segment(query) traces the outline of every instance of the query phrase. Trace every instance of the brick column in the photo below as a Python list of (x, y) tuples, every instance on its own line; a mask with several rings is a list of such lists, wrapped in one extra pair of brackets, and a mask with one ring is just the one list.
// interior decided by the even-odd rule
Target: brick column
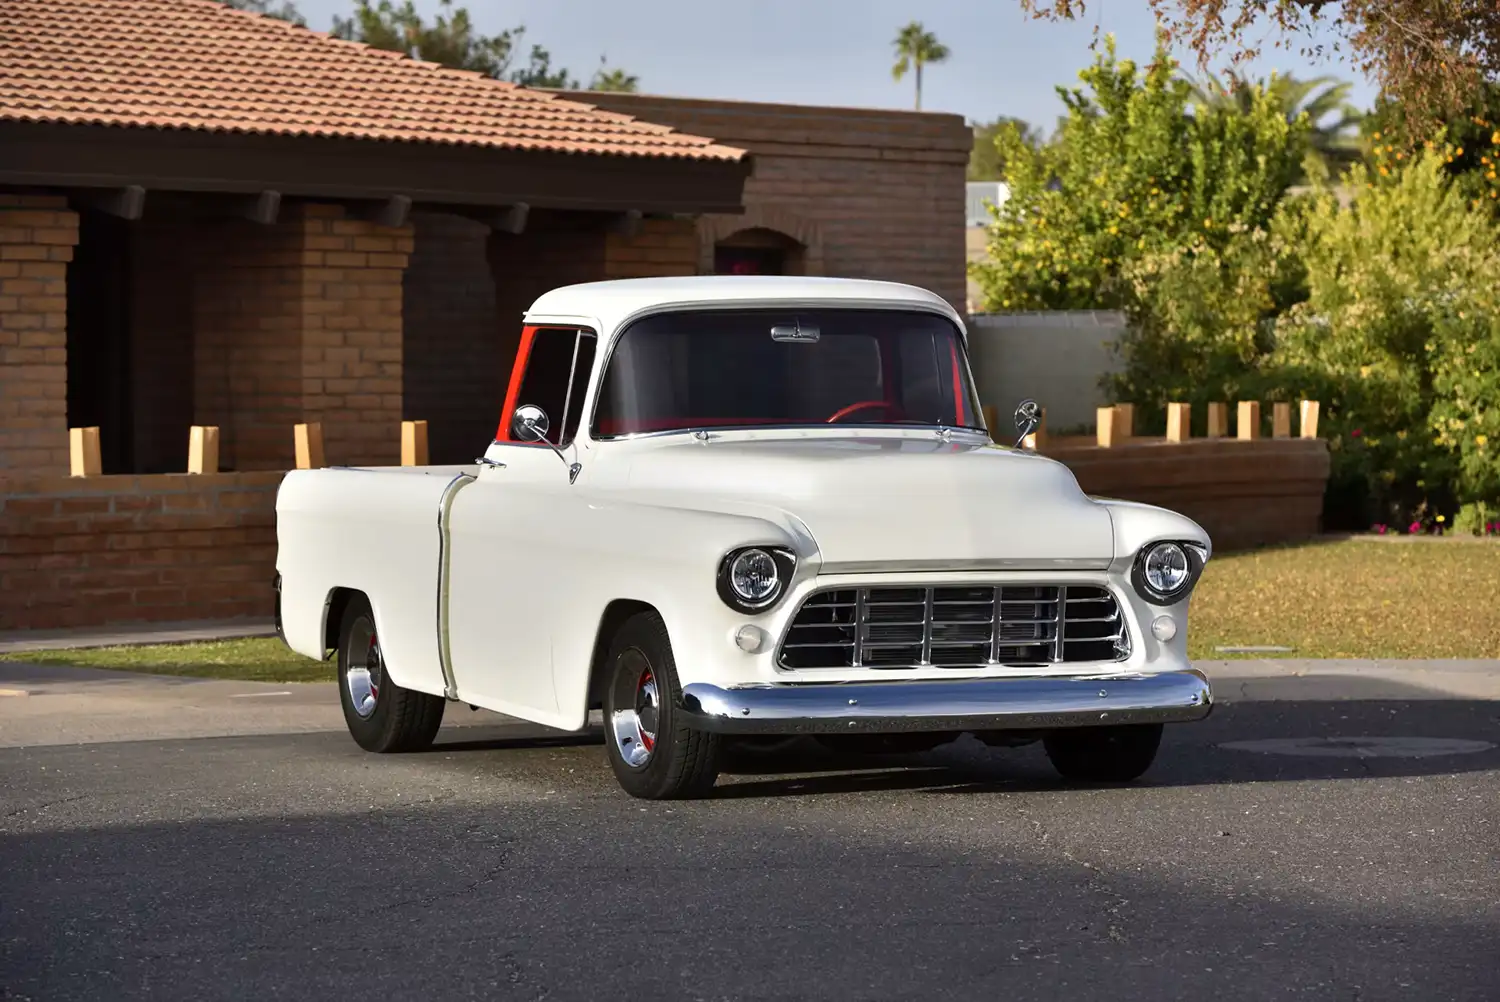
[(301, 398), (306, 420), (323, 422), (328, 462), (352, 465), (394, 465), (400, 462), (400, 427), (402, 419), (403, 311), (403, 275), (414, 246), (412, 225), (395, 228), (344, 218), (344, 209), (332, 206), (308, 206), (304, 212), (303, 330), (301, 360)]
[(300, 422), (323, 422), (328, 463), (371, 465), (399, 463), (402, 341), (402, 275), (412, 248), (411, 227), (391, 228), (344, 218), (344, 209), (332, 205), (290, 208), (273, 227), (246, 223), (225, 224), (199, 234), (204, 245), (195, 290), (195, 412), (198, 422), (221, 426), (221, 463), (237, 470), (284, 469), (294, 465), (293, 426)]
[(68, 471), (66, 322), (67, 316), (67, 267), (78, 239), (78, 219), (64, 197), (0, 194), (0, 470), (63, 473)]

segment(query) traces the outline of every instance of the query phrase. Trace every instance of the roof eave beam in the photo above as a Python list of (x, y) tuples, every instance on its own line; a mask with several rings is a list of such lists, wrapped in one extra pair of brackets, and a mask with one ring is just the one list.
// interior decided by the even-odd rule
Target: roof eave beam
[(409, 221), (412, 199), (405, 195), (394, 195), (384, 200), (362, 204), (355, 210), (357, 217), (384, 227), (397, 228), (404, 226)]
[(279, 191), (265, 190), (253, 196), (246, 196), (237, 200), (232, 211), (234, 215), (260, 225), (274, 225), (278, 219), (282, 197)]
[(146, 190), (142, 185), (128, 185), (121, 188), (102, 190), (86, 190), (76, 193), (75, 200), (80, 204), (104, 213), (129, 221), (135, 221), (141, 219), (143, 215)]

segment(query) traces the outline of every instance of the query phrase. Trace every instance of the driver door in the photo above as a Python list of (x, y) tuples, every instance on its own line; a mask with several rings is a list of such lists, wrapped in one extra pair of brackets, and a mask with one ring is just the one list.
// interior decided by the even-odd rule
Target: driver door
[(572, 544), (565, 537), (578, 502), (577, 487), (569, 481), (568, 465), (548, 444), (518, 441), (509, 418), (522, 403), (541, 407), (548, 417), (547, 441), (571, 457), (597, 347), (595, 332), (577, 328), (550, 326), (525, 329), (516, 372), (507, 395), (503, 421), (489, 455), (504, 466), (483, 466), (477, 480), (458, 493), (450, 513), (449, 640), (454, 678), (460, 698), (543, 724), (559, 712), (553, 680), (552, 637), (557, 628), (579, 628), (579, 624), (559, 624), (559, 597), (569, 594)]

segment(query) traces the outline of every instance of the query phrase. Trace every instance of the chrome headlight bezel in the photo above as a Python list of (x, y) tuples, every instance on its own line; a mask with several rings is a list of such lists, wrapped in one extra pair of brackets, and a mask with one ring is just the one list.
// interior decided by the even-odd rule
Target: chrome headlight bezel
[[(775, 607), (786, 594), (797, 564), (796, 554), (784, 547), (752, 544), (737, 547), (727, 552), (720, 560), (717, 571), (716, 590), (721, 600), (730, 608), (742, 614), (754, 614), (763, 613)], [(736, 559), (750, 551), (760, 551), (769, 555), (776, 567), (776, 585), (769, 595), (758, 601), (751, 601), (739, 595), (732, 586), (731, 568)]]
[[(1179, 539), (1160, 539), (1149, 542), (1139, 549), (1131, 567), (1130, 577), (1132, 586), (1141, 597), (1152, 604), (1160, 606), (1172, 606), (1184, 601), (1191, 593), (1199, 580), (1208, 555), (1207, 549), (1201, 542)], [(1174, 546), (1180, 548), (1184, 554), (1188, 565), (1188, 575), (1183, 584), (1171, 592), (1162, 592), (1152, 587), (1147, 579), (1145, 571), (1148, 558), (1153, 551), (1162, 546)]]

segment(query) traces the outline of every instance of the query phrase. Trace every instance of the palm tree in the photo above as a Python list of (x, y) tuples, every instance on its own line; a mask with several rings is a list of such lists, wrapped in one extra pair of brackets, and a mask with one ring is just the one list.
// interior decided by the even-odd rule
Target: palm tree
[(945, 62), (950, 54), (949, 49), (937, 40), (935, 35), (925, 30), (920, 22), (913, 21), (901, 29), (893, 44), (897, 59), (892, 71), (894, 80), (900, 82), (910, 70), (915, 69), (916, 110), (921, 109), (922, 73), (925, 64)]
[[(1310, 169), (1336, 176), (1361, 157), (1359, 127), (1366, 114), (1347, 100), (1353, 84), (1325, 76), (1303, 81), (1291, 75), (1276, 75), (1265, 85), (1269, 94), (1281, 107), (1289, 122), (1306, 112), (1311, 128), (1308, 140), (1308, 154), (1298, 183), (1305, 181)], [(1201, 103), (1214, 107), (1234, 108), (1247, 113), (1250, 107), (1252, 83), (1231, 73), (1225, 83), (1210, 75), (1206, 86), (1192, 81), (1195, 95)]]

